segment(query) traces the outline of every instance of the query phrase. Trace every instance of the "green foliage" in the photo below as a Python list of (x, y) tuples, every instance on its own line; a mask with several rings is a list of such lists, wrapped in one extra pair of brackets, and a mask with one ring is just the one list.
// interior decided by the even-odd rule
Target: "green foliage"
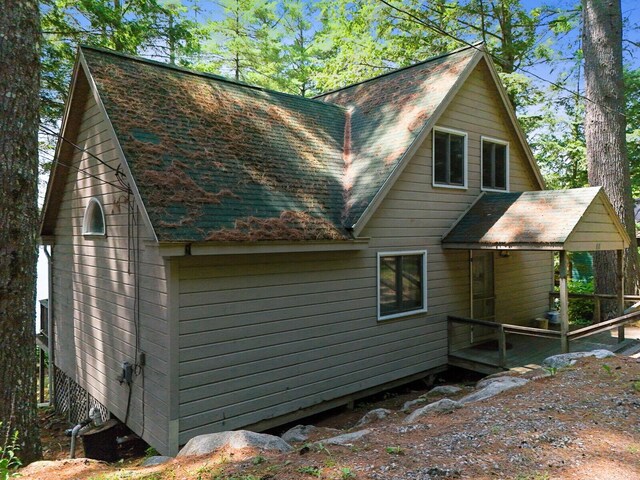
[(316, 466), (303, 466), (298, 468), (298, 472), (304, 474), (313, 476), (318, 477), (320, 476), (320, 469)]
[(640, 380), (636, 381), (635, 380), (632, 384), (632, 387), (634, 391), (640, 393)]
[[(22, 464), (17, 455), (18, 450), (19, 452), (18, 437), (18, 431), (11, 433), (7, 432), (4, 443), (0, 448), (0, 480), (6, 480), (13, 477), (20, 476), (15, 472)], [(2, 422), (0, 422), (0, 431), (2, 428)]]
[(158, 451), (155, 448), (151, 447), (147, 447), (149, 448), (145, 449), (145, 453), (144, 458), (146, 459), (154, 456), (158, 456), (159, 455)]
[(385, 449), (388, 454), (393, 455), (404, 455), (405, 453), (401, 446), (389, 446)]
[(340, 476), (341, 480), (346, 480), (356, 478), (356, 476), (354, 472), (348, 467), (342, 467), (340, 470)]
[(252, 458), (252, 460), (251, 460), (253, 465), (259, 465), (265, 462), (266, 462), (266, 458), (263, 456), (259, 455), (257, 456)]
[[(589, 325), (593, 321), (594, 301), (590, 299), (584, 299), (574, 298), (569, 300), (569, 317), (570, 323), (581, 325)], [(589, 282), (576, 281), (570, 280), (568, 283), (568, 289), (570, 293), (593, 294), (594, 292), (594, 285), (593, 280)]]

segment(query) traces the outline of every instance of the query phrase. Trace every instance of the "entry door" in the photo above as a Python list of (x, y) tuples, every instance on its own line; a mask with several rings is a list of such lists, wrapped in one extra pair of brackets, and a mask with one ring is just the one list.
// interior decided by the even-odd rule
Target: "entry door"
[(494, 253), (491, 251), (472, 251), (472, 292), (473, 318), (494, 321), (495, 319), (495, 300), (494, 277)]

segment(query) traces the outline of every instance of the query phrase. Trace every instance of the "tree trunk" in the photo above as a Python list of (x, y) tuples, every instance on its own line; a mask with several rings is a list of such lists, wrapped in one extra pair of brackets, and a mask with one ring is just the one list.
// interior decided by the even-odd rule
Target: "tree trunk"
[[(638, 285), (638, 262), (629, 167), (625, 139), (626, 126), (622, 63), (622, 25), (620, 0), (583, 0), (583, 43), (586, 96), (585, 134), (586, 140), (589, 185), (602, 185), (615, 210), (625, 226), (631, 240), (631, 246), (625, 253), (626, 279), (627, 291), (636, 293)], [(614, 293), (621, 287), (616, 275), (616, 252), (596, 252), (594, 259), (594, 268), (596, 280), (596, 293)], [(603, 302), (605, 319), (621, 312), (616, 302)]]
[(39, 459), (41, 452), (36, 407), (36, 353), (34, 333), (38, 211), (37, 202), (39, 76), (39, 21), (38, 2), (34, 0), (0, 0), (0, 249), (0, 420), (2, 424), (0, 431), (0, 446), (4, 445), (8, 432), (18, 431), (19, 455), (24, 464)]

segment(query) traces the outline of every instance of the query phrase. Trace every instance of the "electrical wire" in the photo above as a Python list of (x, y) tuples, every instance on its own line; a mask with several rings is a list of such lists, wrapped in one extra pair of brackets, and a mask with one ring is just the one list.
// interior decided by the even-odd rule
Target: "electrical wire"
[(45, 155), (49, 157), (49, 160), (67, 168), (74, 170), (82, 174), (87, 176), (88, 178), (92, 178), (103, 184), (109, 185), (121, 191), (126, 193), (130, 190), (128, 186), (123, 186), (123, 183), (117, 184), (100, 178), (94, 174), (88, 172), (84, 169), (76, 166), (67, 164), (63, 162), (58, 159), (57, 160), (47, 151), (43, 149), (39, 148), (40, 153)]
[(100, 163), (114, 172), (118, 170), (110, 165), (94, 154), (85, 148), (81, 147), (68, 139), (58, 132), (56, 132), (48, 127), (41, 125), (39, 129), (44, 130), (44, 133), (55, 136), (64, 142), (65, 142), (72, 146), (76, 149), (84, 153), (86, 153), (90, 156), (95, 159)]

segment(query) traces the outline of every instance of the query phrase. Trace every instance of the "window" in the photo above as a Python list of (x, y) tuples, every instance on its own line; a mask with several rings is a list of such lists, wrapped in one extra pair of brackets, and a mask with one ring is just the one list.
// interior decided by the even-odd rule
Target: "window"
[(433, 184), (439, 186), (459, 188), (466, 188), (467, 184), (467, 137), (466, 133), (442, 128), (434, 128), (433, 135)]
[(503, 141), (491, 139), (482, 138), (482, 189), (489, 190), (508, 191), (508, 172), (509, 154), (508, 143)]
[(426, 304), (426, 251), (416, 251), (412, 252), (391, 252), (378, 254), (378, 319), (389, 319), (427, 311)]
[(104, 236), (106, 232), (104, 212), (101, 203), (95, 197), (90, 199), (84, 214), (82, 231), (83, 235), (93, 235)]

